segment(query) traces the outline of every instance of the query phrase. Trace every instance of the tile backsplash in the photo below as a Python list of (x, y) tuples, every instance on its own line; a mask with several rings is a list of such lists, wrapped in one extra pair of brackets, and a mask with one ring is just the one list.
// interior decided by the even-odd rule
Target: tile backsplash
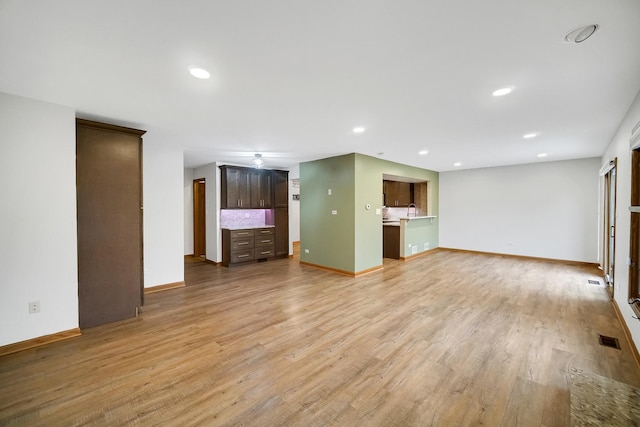
[(235, 227), (261, 227), (266, 225), (267, 213), (271, 210), (259, 209), (222, 209), (220, 212), (220, 224), (221, 228)]

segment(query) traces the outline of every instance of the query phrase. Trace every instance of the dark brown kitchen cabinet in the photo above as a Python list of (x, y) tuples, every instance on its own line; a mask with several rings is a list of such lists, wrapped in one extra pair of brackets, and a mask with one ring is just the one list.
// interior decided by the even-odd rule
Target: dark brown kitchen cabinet
[(265, 227), (261, 228), (237, 229), (222, 229), (222, 265), (229, 267), (235, 264), (240, 264), (259, 261), (274, 257), (274, 227)]
[(275, 256), (289, 256), (289, 236), (288, 231), (289, 227), (288, 216), (288, 208), (275, 208), (274, 210), (275, 240)]
[(251, 195), (250, 188), (251, 184), (250, 179), (249, 169), (237, 167), (220, 166), (221, 172), (221, 208), (235, 209), (240, 208), (251, 208)]
[(288, 207), (288, 173), (289, 172), (285, 171), (273, 170), (274, 192), (274, 208), (284, 208)]
[(265, 170), (257, 170), (249, 173), (250, 179), (250, 197), (251, 201), (250, 206), (252, 208), (265, 209), (270, 209), (272, 206), (272, 175), (271, 171)]
[(400, 226), (394, 226), (388, 225), (383, 227), (383, 257), (387, 258), (400, 259)]
[(414, 202), (413, 193), (413, 184), (411, 183), (385, 180), (383, 182), (384, 204), (388, 207), (407, 207)]

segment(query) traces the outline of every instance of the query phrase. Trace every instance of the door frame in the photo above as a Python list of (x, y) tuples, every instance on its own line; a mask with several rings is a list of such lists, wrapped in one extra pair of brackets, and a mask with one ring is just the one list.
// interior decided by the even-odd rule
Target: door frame
[(206, 259), (206, 179), (204, 178), (193, 179), (193, 240), (194, 244), (193, 251), (195, 257), (199, 257), (204, 256)]
[(617, 157), (602, 168), (600, 174), (603, 179), (603, 201), (602, 232), (601, 265), (606, 285), (612, 298), (614, 294), (615, 266), (616, 228), (617, 196)]

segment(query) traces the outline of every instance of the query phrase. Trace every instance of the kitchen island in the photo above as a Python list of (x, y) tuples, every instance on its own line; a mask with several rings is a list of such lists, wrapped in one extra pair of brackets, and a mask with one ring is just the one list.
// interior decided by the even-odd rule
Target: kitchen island
[(437, 224), (434, 225), (435, 216), (411, 216), (388, 220), (383, 221), (383, 257), (403, 260), (419, 254), (437, 246), (437, 242), (433, 241), (435, 236), (437, 236)]

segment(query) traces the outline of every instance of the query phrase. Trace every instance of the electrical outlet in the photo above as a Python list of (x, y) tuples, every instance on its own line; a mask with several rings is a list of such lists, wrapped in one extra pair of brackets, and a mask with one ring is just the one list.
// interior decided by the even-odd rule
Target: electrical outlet
[(428, 250), (429, 248), (429, 242), (425, 242), (427, 243), (424, 243), (424, 250)]
[(417, 252), (417, 246), (414, 246), (410, 249), (412, 249), (412, 254), (416, 254)]
[(33, 302), (29, 302), (29, 314), (39, 313), (40, 311), (40, 303), (39, 301), (35, 301)]

